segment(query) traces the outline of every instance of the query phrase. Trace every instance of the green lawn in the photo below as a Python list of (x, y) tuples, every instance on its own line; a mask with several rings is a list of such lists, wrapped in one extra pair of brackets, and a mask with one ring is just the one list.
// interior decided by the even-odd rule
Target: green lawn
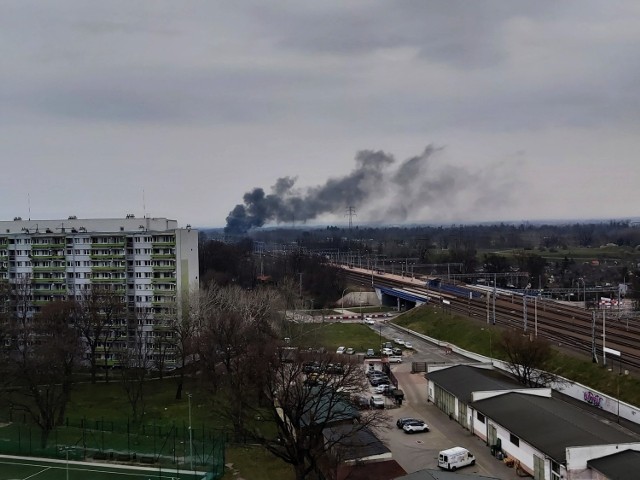
[[(502, 330), (496, 326), (488, 326), (484, 321), (474, 320), (455, 315), (443, 314), (440, 309), (436, 309), (431, 306), (425, 306), (411, 310), (393, 322), (399, 325), (434, 338), (452, 343), (464, 349), (495, 358), (504, 359), (499, 347), (500, 334)], [(619, 387), (620, 399), (634, 405), (640, 405), (640, 381), (632, 376), (618, 376), (618, 365), (613, 365), (613, 371), (608, 370), (597, 364), (592, 363), (591, 359), (577, 354), (571, 354), (555, 349), (552, 361), (552, 372), (610, 395), (617, 396)]]
[(380, 339), (384, 341), (385, 337), (368, 326), (362, 323), (343, 323), (328, 323), (320, 324), (316, 323), (302, 324), (291, 324), (291, 345), (303, 347), (314, 347), (312, 348), (325, 347), (329, 351), (335, 351), (339, 346), (352, 347), (358, 352), (366, 352), (367, 348), (379, 349)]

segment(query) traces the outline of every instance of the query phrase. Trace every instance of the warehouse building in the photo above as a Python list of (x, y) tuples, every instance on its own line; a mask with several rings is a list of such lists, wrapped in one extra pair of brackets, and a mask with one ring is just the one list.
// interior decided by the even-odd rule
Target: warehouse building
[[(497, 456), (504, 456), (521, 472), (532, 475), (535, 480), (623, 480), (636, 478), (640, 459), (640, 434), (625, 428), (600, 415), (596, 409), (585, 409), (563, 400), (562, 395), (547, 388), (525, 388), (508, 377), (482, 367), (463, 366), (441, 368), (428, 373), (428, 398), (475, 435), (484, 440)], [(626, 464), (626, 469), (621, 469), (620, 464)]]

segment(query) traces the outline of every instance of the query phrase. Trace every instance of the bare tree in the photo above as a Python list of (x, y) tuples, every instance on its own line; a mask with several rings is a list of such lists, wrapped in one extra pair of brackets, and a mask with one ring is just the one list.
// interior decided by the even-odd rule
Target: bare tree
[(552, 381), (556, 380), (556, 375), (545, 371), (553, 353), (549, 343), (544, 339), (539, 337), (531, 338), (519, 330), (506, 330), (501, 336), (498, 347), (506, 356), (509, 369), (521, 384), (533, 387), (549, 385)]
[(95, 383), (100, 354), (102, 355), (103, 365), (105, 373), (105, 380), (109, 382), (109, 361), (116, 338), (116, 334), (125, 312), (125, 304), (122, 294), (113, 290), (93, 286), (92, 290), (78, 302), (78, 307), (74, 315), (74, 323), (86, 344), (91, 376), (91, 382)]
[(198, 340), (198, 357), (204, 382), (226, 397), (226, 401), (220, 406), (238, 434), (244, 430), (245, 413), (251, 401), (259, 401), (261, 397), (255, 394), (263, 380), (262, 371), (268, 361), (270, 348), (274, 345), (277, 335), (279, 297), (273, 290), (265, 289), (246, 291), (236, 287), (221, 288), (214, 286), (202, 294), (200, 307), (201, 321), (201, 329)]
[(366, 380), (361, 362), (335, 363), (338, 356), (326, 354), (315, 354), (316, 369), (322, 373), (305, 374), (305, 355), (299, 355), (293, 358), (289, 355), (283, 355), (283, 350), (278, 350), (273, 355), (264, 374), (265, 378), (263, 394), (267, 400), (264, 411), (268, 412), (268, 419), (276, 425), (278, 435), (275, 439), (255, 427), (250, 432), (253, 438), (264, 446), (273, 454), (294, 467), (296, 479), (301, 480), (319, 469), (320, 463), (330, 450), (338, 453), (349, 445), (348, 439), (362, 431), (386, 427), (390, 419), (384, 410), (357, 410), (351, 400), (352, 395), (366, 390)]
[(148, 378), (150, 369), (152, 364), (151, 355), (147, 340), (147, 336), (144, 328), (145, 320), (148, 316), (145, 312), (130, 316), (126, 346), (120, 349), (118, 353), (118, 359), (121, 375), (121, 383), (131, 408), (133, 422), (137, 424), (143, 420), (145, 406), (145, 383)]
[(11, 374), (14, 385), (18, 387), (13, 390), (11, 400), (13, 407), (25, 411), (41, 429), (41, 444), (45, 447), (50, 432), (63, 421), (73, 384), (73, 375), (80, 362), (82, 349), (77, 332), (72, 325), (72, 317), (76, 307), (73, 301), (54, 301), (44, 307), (33, 319), (20, 317), (13, 325)]
[(195, 365), (196, 341), (196, 335), (200, 332), (201, 308), (200, 300), (201, 296), (198, 289), (182, 295), (176, 306), (164, 320), (164, 327), (166, 331), (163, 341), (167, 344), (171, 355), (175, 361), (176, 380), (177, 384), (175, 399), (181, 399), (186, 375), (190, 374)]

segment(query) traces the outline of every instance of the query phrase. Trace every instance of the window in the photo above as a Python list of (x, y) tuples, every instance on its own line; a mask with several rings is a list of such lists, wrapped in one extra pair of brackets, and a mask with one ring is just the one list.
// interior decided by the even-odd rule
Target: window
[(485, 422), (485, 416), (482, 414), (478, 412), (477, 414), (477, 418), (480, 423), (484, 424)]
[(510, 442), (514, 445), (518, 447), (519, 447), (519, 437), (516, 436), (512, 434), (510, 434)]

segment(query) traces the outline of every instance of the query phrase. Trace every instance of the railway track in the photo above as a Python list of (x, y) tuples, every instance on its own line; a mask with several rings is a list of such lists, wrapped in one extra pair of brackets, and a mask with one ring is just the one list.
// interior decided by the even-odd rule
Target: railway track
[[(604, 346), (619, 351), (621, 356), (613, 358), (607, 355), (607, 361), (611, 364), (619, 362), (626, 367), (640, 369), (640, 326), (636, 320), (623, 322), (617, 316), (616, 311), (606, 310), (591, 311), (552, 300), (514, 294), (498, 293), (495, 299), (495, 316), (493, 296), (484, 289), (480, 290), (482, 297), (473, 299), (432, 289), (426, 287), (426, 280), (421, 282), (411, 278), (394, 278), (388, 275), (378, 275), (356, 269), (344, 269), (348, 280), (368, 286), (372, 284), (393, 288), (399, 288), (409, 292), (429, 297), (432, 303), (443, 304), (442, 300), (448, 300), (450, 311), (507, 328), (517, 328), (546, 339), (553, 343), (590, 356), (594, 350), (601, 361), (603, 350), (603, 331), (604, 333)], [(472, 285), (465, 288), (473, 289)]]

